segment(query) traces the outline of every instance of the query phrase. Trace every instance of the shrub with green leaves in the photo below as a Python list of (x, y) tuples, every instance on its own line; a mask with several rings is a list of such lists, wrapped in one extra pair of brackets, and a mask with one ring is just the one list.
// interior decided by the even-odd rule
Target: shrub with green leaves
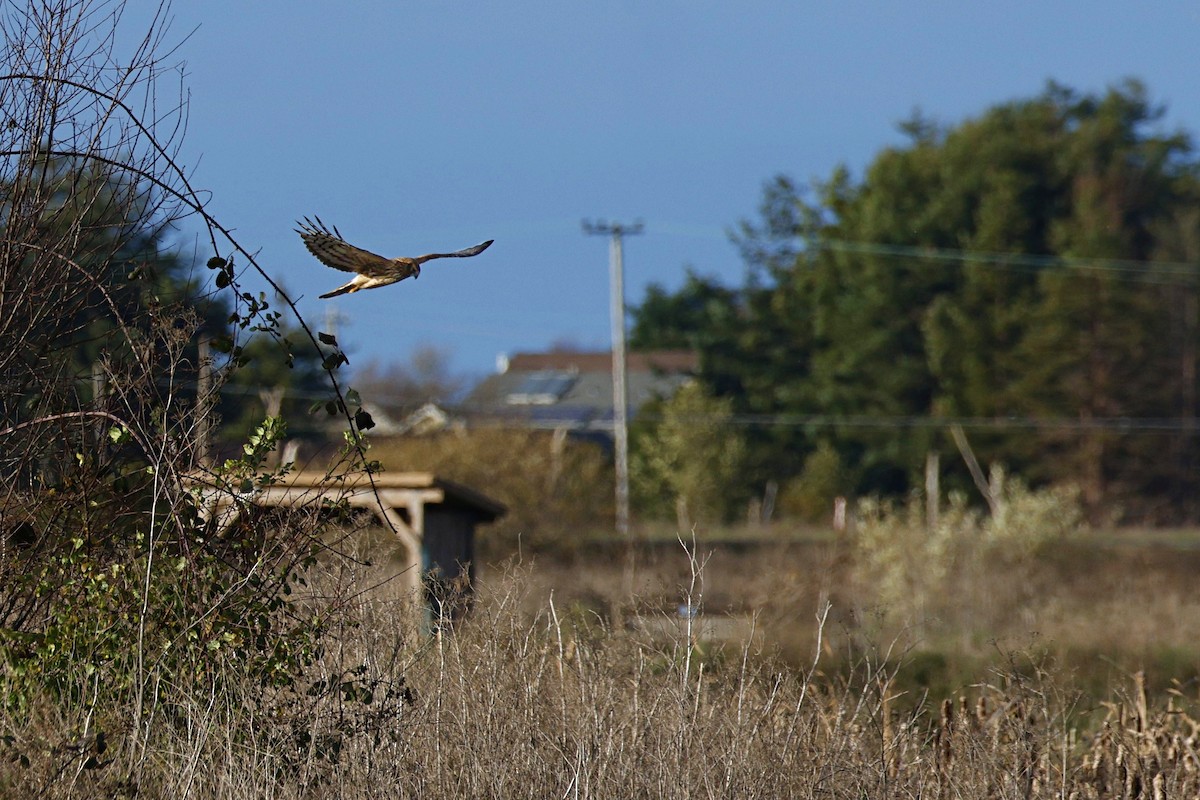
[(671, 397), (644, 411), (650, 419), (635, 426), (631, 440), (630, 467), (631, 493), (649, 513), (674, 513), (680, 528), (686, 531), (695, 522), (710, 523), (727, 521), (739, 507), (744, 497), (743, 475), (746, 455), (745, 437), (731, 424), (733, 411), (730, 399), (713, 397), (700, 382), (693, 381), (684, 385)]
[[(188, 730), (189, 721), (171, 711), (183, 700), (204, 696), (253, 707), (272, 690), (294, 691), (324, 644), (326, 604), (293, 601), (328, 517), (303, 506), (267, 515), (253, 508), (253, 493), (277, 481), (289, 467), (272, 463), (287, 426), (279, 415), (264, 415), (241, 433), (233, 458), (214, 464), (218, 398), (235, 376), (274, 358), (282, 369), (321, 375), (322, 402), (345, 420), (350, 442), (330, 471), (347, 472), (367, 468), (361, 431), (371, 422), (335, 374), (347, 359), (332, 335), (312, 332), (282, 289), (211, 215), (177, 159), (187, 102), (163, 104), (162, 11), (147, 31), (120, 35), (122, 2), (71, 0), (59, 3), (16, 4), (2, 12), (0, 95), (0, 206), (0, 551), (0, 705), (87, 722), (117, 718), (141, 734), (153, 722)], [(207, 273), (171, 249), (166, 235), (189, 214), (207, 235)], [(242, 513), (233, 525), (209, 518), (197, 486), (226, 497)], [(119, 52), (123, 41), (145, 42), (130, 53)], [(250, 290), (255, 278), (274, 290)]]
[[(237, 524), (220, 531), (200, 515), (198, 497), (178, 496), (176, 508), (155, 508), (157, 482), (147, 466), (130, 494), (118, 497), (112, 489), (129, 478), (123, 471), (108, 472), (109, 484), (94, 475), (85, 499), (60, 491), (34, 501), (39, 545), (14, 553), (2, 594), (6, 607), (23, 612), (9, 615), (0, 629), (0, 696), (7, 705), (21, 707), (33, 696), (53, 695), (71, 703), (113, 701), (168, 678), (170, 685), (185, 686), (207, 674), (236, 674), (264, 686), (290, 685), (316, 652), (321, 634), (321, 620), (297, 617), (286, 598), (316, 553), (311, 520), (302, 520), (300, 530), (286, 520), (274, 520), (278, 527), (265, 537), (255, 524)], [(211, 472), (215, 483), (240, 494), (273, 482), (282, 472), (263, 471), (263, 460), (286, 430), (279, 420), (267, 420), (254, 431), (241, 459), (231, 459)]]

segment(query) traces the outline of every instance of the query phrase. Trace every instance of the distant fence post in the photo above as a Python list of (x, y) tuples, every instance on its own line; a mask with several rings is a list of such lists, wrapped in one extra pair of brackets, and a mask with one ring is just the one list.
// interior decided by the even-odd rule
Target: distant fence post
[(930, 531), (937, 527), (939, 519), (940, 489), (940, 461), (939, 454), (933, 450), (927, 453), (925, 468), (926, 525)]

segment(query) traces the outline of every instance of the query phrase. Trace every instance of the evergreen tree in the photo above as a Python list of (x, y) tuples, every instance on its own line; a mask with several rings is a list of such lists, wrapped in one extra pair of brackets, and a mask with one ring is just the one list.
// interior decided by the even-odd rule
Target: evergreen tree
[(20, 253), (11, 247), (4, 255), (3, 270), (7, 292), (1, 309), (5, 320), (0, 333), (7, 358), (1, 368), (9, 400), (20, 394), (27, 409), (40, 403), (89, 403), (102, 371), (122, 370), (122, 364), (143, 355), (139, 343), (154, 335), (153, 322), (177, 313), (189, 318), (195, 327), (213, 334), (227, 330), (228, 304), (209, 296), (183, 260), (165, 247), (166, 229), (153, 223), (149, 191), (108, 168), (52, 156), (33, 169), (39, 184), (33, 189), (23, 182), (0, 188), (0, 192), (13, 205), (0, 230), (7, 239), (24, 241)]
[[(742, 224), (739, 242), (750, 269), (746, 283), (725, 303), (736, 310), (736, 324), (715, 326), (702, 338), (703, 378), (714, 391), (733, 400), (739, 413), (763, 414), (774, 430), (750, 437), (757, 481), (796, 474), (817, 440), (830, 439), (861, 491), (903, 491), (916, 481), (929, 448), (952, 451), (941, 429), (953, 419), (992, 421), (971, 431), (972, 442), (982, 459), (1003, 461), (1035, 480), (1078, 482), (1092, 509), (1120, 504), (1131, 512), (1168, 499), (1178, 510), (1193, 490), (1188, 453), (1195, 449), (1196, 333), (1195, 268), (1149, 260), (1194, 262), (1200, 241), (1194, 209), (1200, 186), (1188, 136), (1160, 131), (1162, 112), (1147, 102), (1145, 88), (1132, 80), (1100, 95), (1080, 95), (1052, 83), (1041, 96), (1000, 105), (954, 127), (941, 129), (918, 115), (903, 125), (908, 144), (883, 150), (857, 182), (842, 168), (806, 193), (782, 178), (767, 186), (759, 225)], [(1113, 429), (1117, 419), (1177, 420), (1176, 430), (1156, 433)], [(654, 308), (669, 307), (677, 298), (653, 296)], [(1161, 458), (1165, 436), (1175, 457)], [(655, 320), (636, 310), (639, 326)]]

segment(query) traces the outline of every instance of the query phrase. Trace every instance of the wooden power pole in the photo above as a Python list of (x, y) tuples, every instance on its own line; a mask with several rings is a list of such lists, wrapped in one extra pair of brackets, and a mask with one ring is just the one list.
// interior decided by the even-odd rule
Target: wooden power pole
[(590, 235), (605, 235), (610, 237), (611, 321), (612, 333), (612, 355), (615, 471), (616, 475), (616, 529), (623, 538), (629, 536), (630, 516), (628, 463), (628, 393), (626, 381), (627, 366), (625, 326), (625, 303), (623, 285), (623, 237), (640, 234), (644, 224), (639, 221), (627, 226), (619, 223), (591, 222), (584, 220), (583, 225), (584, 233)]

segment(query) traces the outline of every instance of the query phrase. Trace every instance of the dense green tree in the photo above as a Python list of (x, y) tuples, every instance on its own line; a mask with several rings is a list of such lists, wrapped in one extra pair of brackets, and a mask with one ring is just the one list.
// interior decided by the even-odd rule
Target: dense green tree
[(648, 286), (643, 300), (637, 308), (629, 336), (629, 347), (634, 350), (700, 349), (719, 340), (734, 321), (737, 313), (738, 293), (712, 278), (700, 276), (689, 269), (684, 285), (673, 294), (658, 284)]
[[(732, 398), (738, 413), (760, 416), (763, 430), (751, 434), (753, 474), (758, 481), (796, 474), (817, 441), (831, 441), (861, 491), (902, 491), (914, 483), (931, 448), (954, 452), (943, 430), (950, 420), (975, 419), (970, 439), (983, 460), (1002, 460), (1034, 480), (1078, 482), (1092, 510), (1119, 505), (1138, 514), (1166, 501), (1179, 511), (1195, 489), (1189, 453), (1195, 449), (1196, 361), (1196, 277), (1193, 266), (1200, 246), (1196, 207), (1200, 186), (1189, 137), (1161, 129), (1162, 111), (1148, 102), (1143, 86), (1132, 80), (1098, 95), (1080, 95), (1053, 83), (1039, 97), (1002, 104), (954, 127), (941, 128), (918, 116), (901, 126), (909, 141), (881, 151), (857, 182), (842, 168), (806, 191), (781, 178), (767, 185), (759, 224), (743, 223), (737, 238), (749, 267), (746, 285), (734, 291), (713, 285), (734, 319), (691, 335), (702, 350), (703, 378), (716, 393)], [(635, 315), (640, 336), (651, 340), (654, 326), (697, 293), (691, 285), (677, 296), (651, 295)], [(1178, 421), (1167, 431), (1120, 430), (1117, 419)]]
[(97, 378), (140, 356), (139, 344), (154, 336), (153, 322), (180, 313), (196, 327), (212, 335), (226, 331), (229, 308), (226, 301), (209, 296), (189, 263), (166, 246), (166, 229), (152, 221), (151, 192), (116, 170), (66, 157), (47, 157), (30, 168), (39, 186), (32, 191), (27, 174), (0, 188), (0, 195), (16, 207), (0, 225), (0, 231), (11, 241), (21, 236), (23, 243), (4, 252), (3, 273), (6, 296), (0, 308), (4, 317), (0, 335), (6, 357), (1, 367), (10, 401), (19, 394), (27, 409), (50, 398), (75, 398), (76, 404), (91, 401)]
[[(1176, 472), (1178, 464), (1160, 459), (1161, 434), (1150, 436), (1112, 430), (1105, 421), (1120, 418), (1164, 418), (1178, 415), (1181, 375), (1172, 358), (1185, 331), (1170, 331), (1170, 315), (1161, 313), (1180, 283), (1147, 261), (1162, 252), (1158, 241), (1168, 220), (1194, 204), (1197, 182), (1187, 137), (1150, 130), (1162, 114), (1147, 103), (1143, 87), (1133, 82), (1099, 97), (1080, 97), (1054, 86), (1040, 99), (1017, 107), (1021, 114), (988, 115), (975, 127), (963, 126), (964, 142), (948, 135), (946, 143), (962, 147), (964, 165), (989, 142), (1023, 143), (1025, 161), (1017, 160), (1005, 184), (1019, 187), (1013, 200), (1004, 200), (1004, 191), (992, 189), (990, 207), (980, 200), (979, 225), (962, 229), (973, 234), (964, 244), (973, 251), (1032, 252), (1056, 256), (1023, 280), (1000, 262), (988, 270), (964, 269), (964, 288), (943, 299), (926, 322), (940, 398), (963, 415), (1074, 419), (1078, 428), (1051, 430), (1042, 436), (1009, 437), (1001, 455), (1040, 479), (1068, 476), (1080, 484), (1092, 509), (1115, 498), (1132, 503)], [(967, 354), (969, 373), (947, 369), (937, 357), (953, 348)], [(985, 124), (1004, 126), (989, 133)]]
[[(207, 270), (193, 271), (190, 262), (165, 246), (169, 229), (159, 222), (153, 193), (125, 171), (76, 156), (38, 153), (10, 163), (0, 183), (4, 212), (0, 217), (0, 431), (0, 477), (35, 486), (85, 486), (95, 479), (88, 514), (99, 517), (107, 513), (106, 491), (118, 496), (139, 484), (147, 454), (120, 436), (108, 438), (116, 418), (150, 429), (163, 428), (168, 417), (181, 422), (196, 406), (197, 331), (215, 335), (228, 330), (229, 305), (206, 290)], [(103, 535), (116, 529), (106, 522), (92, 527)]]

